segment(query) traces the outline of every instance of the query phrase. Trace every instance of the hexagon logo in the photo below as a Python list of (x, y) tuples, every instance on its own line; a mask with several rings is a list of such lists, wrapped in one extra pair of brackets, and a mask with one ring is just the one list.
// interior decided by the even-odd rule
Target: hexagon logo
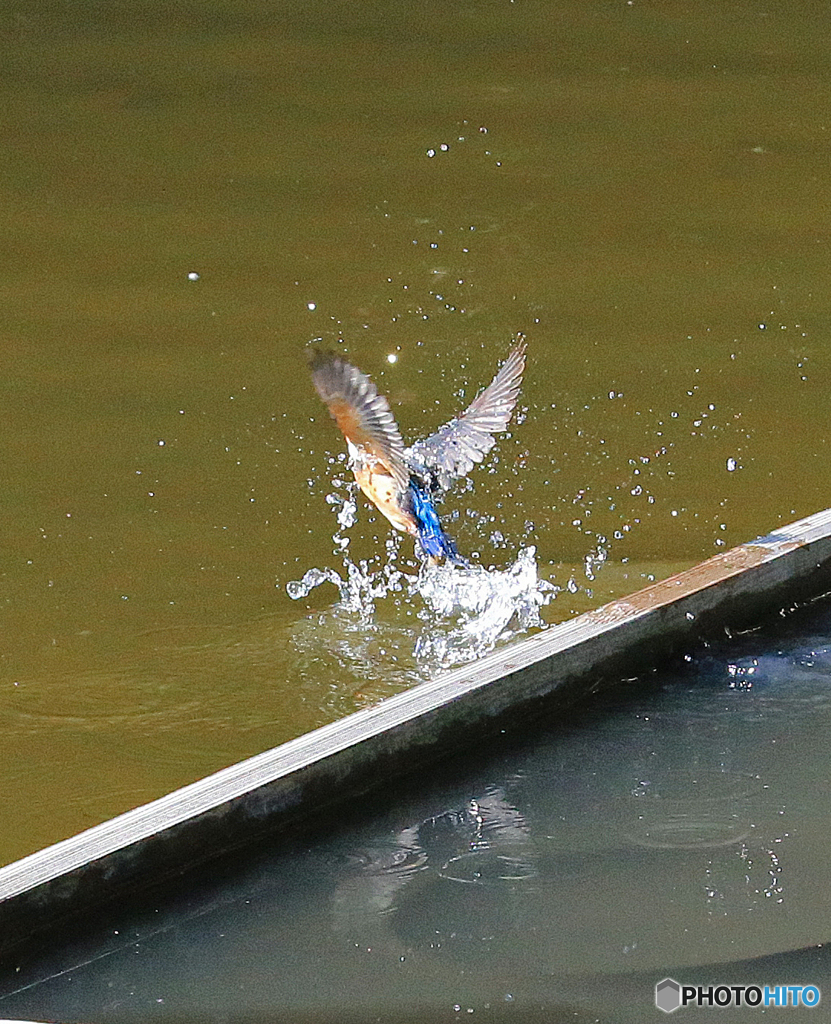
[(669, 1013), (673, 1012), (679, 1008), (681, 1004), (681, 986), (678, 982), (671, 978), (666, 978), (655, 985), (655, 1005), (664, 1012)]

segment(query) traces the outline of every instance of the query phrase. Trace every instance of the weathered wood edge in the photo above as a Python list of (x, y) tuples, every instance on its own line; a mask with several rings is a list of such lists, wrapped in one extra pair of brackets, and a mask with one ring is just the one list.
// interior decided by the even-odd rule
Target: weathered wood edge
[(209, 855), (217, 855), (294, 816), (314, 813), (337, 799), (405, 771), (448, 748), (472, 743), (509, 712), (543, 702), (546, 709), (573, 703), (605, 683), (654, 668), (667, 650), (731, 629), (743, 629), (786, 604), (816, 596), (831, 587), (831, 512), (830, 508), (712, 558), (684, 572), (504, 648), (488, 656), (225, 769), (0, 869), (0, 951), (11, 947), (46, 920), (80, 910), (125, 888), (137, 887)]

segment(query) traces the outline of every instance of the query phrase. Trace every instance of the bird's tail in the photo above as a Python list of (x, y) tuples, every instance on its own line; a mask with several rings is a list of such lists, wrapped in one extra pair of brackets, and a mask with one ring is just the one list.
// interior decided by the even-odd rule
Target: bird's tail
[(433, 561), (439, 561), (444, 558), (459, 566), (468, 566), (468, 561), (458, 554), (454, 541), (442, 528), (438, 515), (429, 492), (411, 477), (409, 488), (412, 501), (412, 508), (418, 527), (418, 540), (426, 555)]

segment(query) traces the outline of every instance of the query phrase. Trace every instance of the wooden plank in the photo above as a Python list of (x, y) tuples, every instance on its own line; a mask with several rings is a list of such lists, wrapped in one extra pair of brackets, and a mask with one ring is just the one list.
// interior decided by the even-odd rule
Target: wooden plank
[(534, 710), (549, 712), (581, 699), (602, 685), (654, 668), (669, 651), (751, 625), (787, 605), (831, 590), (831, 508), (731, 550), (629, 596), (510, 645), (483, 658), (230, 767), (0, 869), (0, 952), (58, 916), (79, 913), (108, 897), (146, 885), (183, 867), (226, 851), (302, 815), (316, 815), (335, 802), (452, 749), (481, 740), (484, 730), (504, 723), (507, 716)]

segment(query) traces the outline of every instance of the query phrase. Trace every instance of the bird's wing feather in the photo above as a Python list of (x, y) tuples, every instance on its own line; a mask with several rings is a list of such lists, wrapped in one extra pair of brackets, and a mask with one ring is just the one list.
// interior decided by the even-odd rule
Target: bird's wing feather
[(490, 384), (473, 401), (465, 411), (438, 429), (435, 433), (413, 445), (408, 451), (413, 463), (433, 473), (442, 489), (448, 489), (454, 480), (466, 476), (475, 465), (481, 462), (495, 443), (494, 434), (506, 428), (512, 416), (518, 397), (525, 365), (525, 339), (521, 336)]
[(406, 464), (403, 441), (386, 397), (380, 394), (369, 377), (351, 364), (331, 353), (316, 351), (311, 360), (312, 379), (318, 394), (325, 403), (345, 438), (355, 446), (373, 457), (386, 468), (402, 489), (408, 487), (409, 473)]

